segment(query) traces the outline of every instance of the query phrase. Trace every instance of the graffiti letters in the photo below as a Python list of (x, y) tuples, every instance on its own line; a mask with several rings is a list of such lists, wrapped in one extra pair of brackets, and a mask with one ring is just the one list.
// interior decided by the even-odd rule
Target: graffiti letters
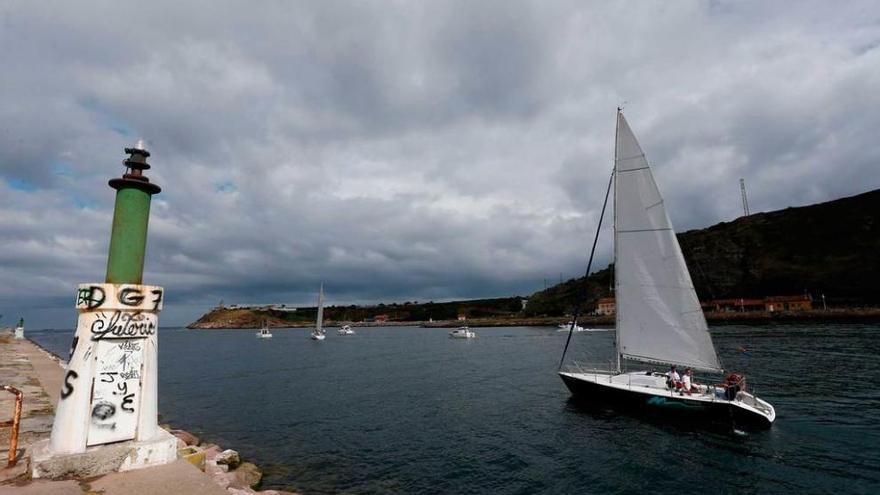
[[(92, 383), (91, 400), (93, 409), (98, 405), (102, 405), (101, 415), (92, 415), (87, 444), (94, 445), (135, 438), (141, 395), (141, 384), (144, 362), (144, 354), (147, 347), (141, 338), (141, 330), (130, 331), (123, 328), (122, 320), (115, 320), (109, 311), (90, 316), (104, 322), (92, 328), (98, 332), (92, 331), (95, 360), (95, 378)], [(137, 325), (149, 320), (155, 328), (155, 315), (144, 314), (145, 320), (137, 320)], [(128, 337), (122, 338), (115, 335), (127, 336), (133, 333), (135, 338)], [(118, 327), (115, 333), (111, 330), (114, 324)], [(109, 415), (111, 405), (113, 414)], [(128, 325), (136, 325), (133, 321)]]
[(120, 290), (117, 296), (120, 304), (127, 306), (138, 306), (144, 301), (145, 297), (139, 289), (127, 287)]
[(68, 370), (64, 380), (64, 386), (61, 392), (61, 399), (63, 400), (70, 396), (73, 392), (74, 388), (70, 380), (78, 378), (78, 374), (72, 370)]
[(156, 333), (156, 325), (155, 320), (140, 312), (130, 313), (118, 311), (110, 313), (109, 318), (103, 313), (98, 316), (91, 325), (91, 339), (95, 341), (106, 339), (121, 338), (146, 338)]
[(141, 351), (140, 343), (136, 342), (133, 340), (126, 340), (119, 344), (118, 345), (119, 349), (125, 351)]
[(132, 370), (125, 372), (119, 373), (119, 375), (120, 379), (125, 380), (138, 379), (140, 378), (140, 374), (137, 369), (132, 369)]
[(108, 284), (83, 284), (78, 287), (76, 298), (76, 307), (81, 311), (87, 312), (96, 311), (127, 310), (137, 310), (153, 312), (160, 311), (163, 303), (164, 291), (161, 287), (130, 284)]
[(82, 305), (89, 309), (95, 309), (100, 307), (106, 300), (106, 295), (103, 289), (98, 286), (89, 286), (91, 287), (81, 288), (78, 291), (76, 305), (78, 306)]
[(155, 401), (155, 391), (152, 387), (144, 392), (144, 374), (154, 366), (156, 337), (158, 332), (158, 314), (164, 303), (164, 291), (161, 287), (136, 284), (93, 283), (80, 285), (76, 296), (79, 315), (77, 334), (70, 347), (70, 362), (76, 363), (76, 372), (69, 372), (62, 383), (62, 398), (66, 398), (75, 392), (74, 401), (82, 394), (89, 397), (88, 421), (86, 445), (91, 446), (135, 439), (143, 400)]
[(124, 396), (121, 405), (121, 410), (132, 413), (134, 412), (133, 404), (134, 393)]
[(154, 296), (153, 301), (153, 311), (157, 310), (161, 304), (163, 299), (163, 291), (160, 289), (155, 289), (150, 292)]

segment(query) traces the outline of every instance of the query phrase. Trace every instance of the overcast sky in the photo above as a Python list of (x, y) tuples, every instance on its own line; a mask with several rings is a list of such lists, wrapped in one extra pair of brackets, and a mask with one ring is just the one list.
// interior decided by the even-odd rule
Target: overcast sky
[[(166, 287), (165, 325), (186, 324), (218, 301), (313, 304), (319, 283), (324, 281), (329, 303), (429, 300), (529, 294), (550, 280), (582, 274), (612, 162), (615, 108), (620, 104), (645, 150), (678, 232), (731, 220), (742, 214), (738, 178), (745, 177), (752, 212), (823, 201), (880, 188), (880, 6), (875, 2), (609, 2), (560, 1), (322, 2), (141, 2), (1, 2), (0, 7), (0, 305), (4, 325), (24, 315), (32, 328), (75, 326), (74, 296), (76, 284), (103, 280), (114, 196), (106, 181), (122, 173), (123, 148), (143, 137), (152, 153), (150, 178), (164, 189), (153, 200), (144, 282)], [(607, 234), (599, 245), (599, 268), (609, 262), (611, 241)]]

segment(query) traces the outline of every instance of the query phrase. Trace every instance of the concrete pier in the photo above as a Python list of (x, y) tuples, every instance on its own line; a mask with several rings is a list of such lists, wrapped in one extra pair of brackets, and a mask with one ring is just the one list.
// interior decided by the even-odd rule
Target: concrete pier
[[(15, 467), (0, 469), (0, 495), (51, 494), (68, 494), (101, 493), (105, 495), (124, 494), (146, 494), (166, 495), (170, 493), (218, 495), (230, 495), (230, 491), (225, 490), (213, 482), (210, 477), (186, 460), (180, 460), (161, 466), (85, 479), (71, 479), (58, 481), (30, 479), (28, 475), (31, 448), (36, 444), (49, 438), (54, 418), (54, 409), (63, 386), (64, 366), (59, 360), (30, 341), (14, 339), (11, 333), (0, 333), (0, 383), (12, 385), (24, 392), (24, 397), (19, 445), (18, 462)], [(13, 398), (9, 393), (0, 397), (0, 419), (5, 420), (11, 415)], [(5, 459), (9, 443), (9, 428), (0, 429), (0, 455)]]

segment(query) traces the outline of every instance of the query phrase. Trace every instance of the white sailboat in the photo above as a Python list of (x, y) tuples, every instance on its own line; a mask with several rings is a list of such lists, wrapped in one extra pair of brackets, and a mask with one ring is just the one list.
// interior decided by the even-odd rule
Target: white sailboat
[(666, 410), (679, 414), (686, 412), (733, 421), (735, 426), (746, 425), (770, 427), (776, 416), (773, 406), (749, 392), (742, 374), (729, 373), (720, 385), (693, 385), (689, 391), (674, 383), (668, 383), (666, 374), (649, 371), (625, 372), (621, 367), (621, 361), (671, 365), (709, 373), (724, 374), (678, 242), (647, 160), (622, 113), (618, 109), (614, 178), (614, 244), (616, 312), (616, 361), (606, 370), (585, 369), (577, 363), (558, 373), (575, 398), (591, 401), (607, 401), (656, 413)]
[(272, 334), (269, 330), (269, 328), (267, 320), (264, 320), (262, 326), (260, 330), (256, 335), (258, 338), (272, 338)]
[(316, 324), (315, 328), (311, 331), (311, 339), (319, 341), (323, 341), (325, 338), (325, 333), (323, 329), (323, 301), (324, 297), (323, 288), (323, 284), (321, 284), (319, 292), (317, 313)]

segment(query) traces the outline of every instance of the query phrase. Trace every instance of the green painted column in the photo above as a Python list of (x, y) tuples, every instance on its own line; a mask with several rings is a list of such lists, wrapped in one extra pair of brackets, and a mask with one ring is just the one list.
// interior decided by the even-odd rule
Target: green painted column
[(123, 177), (110, 180), (109, 185), (117, 191), (105, 282), (116, 284), (142, 284), (151, 196), (161, 191), (159, 186), (150, 182), (142, 171), (151, 168), (145, 159), (150, 156), (140, 140), (134, 148), (126, 148), (125, 152), (131, 156), (123, 162), (127, 169)]

